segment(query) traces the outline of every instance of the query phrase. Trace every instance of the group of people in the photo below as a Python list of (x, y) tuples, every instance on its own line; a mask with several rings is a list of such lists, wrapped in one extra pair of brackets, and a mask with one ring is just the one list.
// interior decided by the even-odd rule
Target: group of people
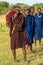
[(37, 9), (38, 13), (35, 13), (35, 11), (34, 7), (30, 7), (28, 10), (27, 8), (25, 12), (21, 11), (21, 8), (18, 6), (14, 6), (16, 7), (13, 7), (11, 11), (7, 13), (9, 14), (6, 15), (6, 22), (7, 28), (8, 26), (10, 30), (10, 34), (11, 48), (14, 58), (14, 61), (16, 61), (16, 49), (21, 48), (22, 48), (24, 60), (26, 62), (27, 61), (26, 52), (26, 44), (28, 48), (29, 45), (30, 49), (30, 53), (33, 53), (32, 46), (32, 45), (35, 39), (35, 44), (36, 46), (36, 41), (39, 40), (39, 44), (41, 45), (41, 41), (43, 28), (43, 14), (41, 8), (39, 8)]

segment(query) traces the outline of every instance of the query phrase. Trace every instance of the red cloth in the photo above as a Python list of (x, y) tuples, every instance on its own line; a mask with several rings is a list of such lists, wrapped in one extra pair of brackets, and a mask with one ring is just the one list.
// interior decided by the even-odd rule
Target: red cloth
[(6, 21), (8, 21), (10, 16), (15, 12), (12, 10), (6, 15)]

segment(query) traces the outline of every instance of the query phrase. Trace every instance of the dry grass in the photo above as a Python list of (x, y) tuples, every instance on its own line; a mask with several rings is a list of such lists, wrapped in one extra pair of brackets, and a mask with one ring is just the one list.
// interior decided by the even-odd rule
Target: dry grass
[[(42, 46), (40, 48), (39, 43), (37, 42), (37, 46), (35, 47), (35, 45), (33, 44), (33, 50), (36, 51), (34, 54), (30, 54), (30, 51), (28, 47), (28, 50), (27, 50), (27, 60), (28, 60), (28, 63), (27, 64), (24, 64), (24, 61), (23, 61), (22, 49), (15, 50), (17, 51), (17, 60), (19, 60), (19, 62), (18, 63), (14, 63), (14, 59), (13, 59), (13, 56), (10, 48), (10, 37), (9, 37), (9, 29), (7, 27), (4, 27), (4, 31), (2, 30), (2, 31), (0, 31), (0, 65), (43, 65), (43, 38), (41, 43), (42, 43)], [(3, 21), (2, 27), (3, 27), (4, 21), (5, 21), (5, 19)], [(2, 18), (2, 19), (4, 18), (3, 15), (0, 18)], [(1, 28), (2, 29), (2, 28)], [(8, 29), (8, 30), (7, 29)], [(6, 30), (7, 30), (7, 31)]]

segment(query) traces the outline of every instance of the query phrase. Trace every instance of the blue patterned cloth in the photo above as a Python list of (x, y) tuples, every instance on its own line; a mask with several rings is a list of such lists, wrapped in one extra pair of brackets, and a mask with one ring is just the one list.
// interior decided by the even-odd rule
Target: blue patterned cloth
[(33, 38), (34, 34), (35, 30), (34, 32), (35, 28), (35, 24), (34, 26), (35, 22), (35, 20), (34, 16), (29, 15), (27, 18), (27, 24), (25, 32), (26, 32), (26, 36), (28, 40), (30, 45), (33, 43)]
[(42, 34), (43, 29), (42, 24), (43, 18), (43, 14), (41, 13), (39, 14), (35, 14), (35, 18), (36, 26), (35, 31), (35, 35), (34, 39), (36, 40), (40, 40), (42, 38), (43, 32)]

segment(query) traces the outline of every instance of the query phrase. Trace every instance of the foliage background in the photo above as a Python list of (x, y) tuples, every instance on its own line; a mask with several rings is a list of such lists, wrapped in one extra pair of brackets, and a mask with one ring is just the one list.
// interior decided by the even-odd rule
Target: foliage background
[[(29, 5), (22, 3), (17, 3), (14, 5), (15, 4), (10, 4), (7, 2), (5, 2), (1, 1), (0, 4), (0, 14), (6, 14), (12, 7), (13, 6), (19, 6), (23, 9), (21, 10), (25, 10), (30, 7)], [(38, 3), (32, 5), (35, 9), (36, 11), (38, 7), (41, 7), (43, 10), (43, 3), (38, 4)]]

